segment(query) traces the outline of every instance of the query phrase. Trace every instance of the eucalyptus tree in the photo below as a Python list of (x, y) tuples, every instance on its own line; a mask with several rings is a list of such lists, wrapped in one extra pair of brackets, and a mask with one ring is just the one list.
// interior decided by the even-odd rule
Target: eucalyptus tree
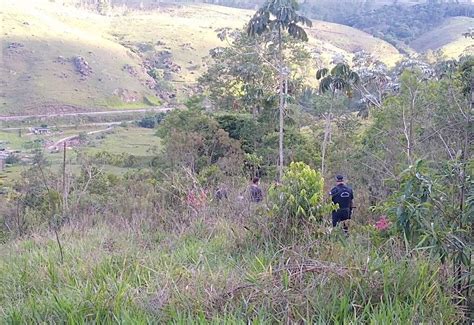
[(352, 97), (352, 92), (354, 85), (358, 83), (360, 78), (356, 72), (352, 71), (348, 65), (344, 63), (339, 63), (330, 70), (326, 68), (321, 69), (316, 72), (316, 77), (320, 82), (319, 88), (321, 93), (330, 93), (331, 97), (330, 106), (326, 116), (325, 131), (321, 151), (321, 171), (324, 175), (325, 169), (325, 161), (327, 146), (331, 138), (331, 123), (334, 100), (335, 96), (339, 93), (342, 93), (348, 97)]
[(294, 0), (267, 0), (264, 4), (254, 15), (249, 22), (247, 28), (247, 32), (250, 36), (261, 35), (265, 33), (272, 33), (276, 34), (276, 40), (278, 47), (278, 64), (277, 68), (279, 76), (279, 165), (278, 169), (279, 173), (279, 180), (281, 180), (283, 175), (284, 154), (283, 151), (283, 136), (284, 116), (286, 105), (287, 77), (289, 72), (284, 60), (283, 45), (283, 37), (285, 32), (294, 38), (303, 41), (308, 41), (308, 36), (304, 29), (301, 25), (312, 26), (312, 22), (307, 18), (298, 14), (298, 3)]

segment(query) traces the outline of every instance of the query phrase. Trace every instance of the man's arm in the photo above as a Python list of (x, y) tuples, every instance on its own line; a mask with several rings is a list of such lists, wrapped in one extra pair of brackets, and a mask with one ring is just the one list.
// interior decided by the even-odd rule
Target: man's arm
[(350, 193), (350, 208), (352, 211), (353, 207), (353, 200), (354, 198), (353, 191), (351, 188)]

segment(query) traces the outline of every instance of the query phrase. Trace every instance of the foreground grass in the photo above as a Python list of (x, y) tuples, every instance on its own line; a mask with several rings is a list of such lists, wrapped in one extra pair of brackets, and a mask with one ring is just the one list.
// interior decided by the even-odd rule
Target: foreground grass
[(347, 239), (332, 235), (318, 240), (301, 242), (287, 247), (271, 244), (260, 236), (258, 228), (249, 221), (245, 229), (241, 222), (216, 217), (209, 220), (197, 219), (187, 226), (173, 231), (134, 229), (101, 224), (85, 229), (69, 226), (62, 231), (64, 262), (59, 264), (59, 252), (52, 233), (39, 234), (2, 245), (0, 249), (0, 323), (125, 323), (195, 322), (266, 323), (303, 321), (322, 323), (453, 323), (460, 319), (445, 287), (446, 281), (440, 274), (440, 265), (422, 256), (406, 257), (399, 253), (396, 241), (389, 241), (381, 248), (375, 249), (367, 238), (368, 234), (362, 229)]

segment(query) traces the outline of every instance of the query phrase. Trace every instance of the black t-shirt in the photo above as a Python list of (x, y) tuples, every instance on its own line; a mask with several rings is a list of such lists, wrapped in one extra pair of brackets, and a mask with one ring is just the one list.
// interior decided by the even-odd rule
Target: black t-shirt
[(335, 186), (330, 192), (330, 194), (332, 198), (332, 202), (336, 204), (336, 203), (339, 204), (339, 208), (342, 209), (346, 209), (351, 207), (351, 203), (354, 197), (353, 196), (353, 192), (351, 188), (343, 184), (342, 184)]
[(250, 198), (252, 202), (259, 202), (263, 200), (263, 195), (262, 191), (257, 185), (253, 184), (250, 187)]

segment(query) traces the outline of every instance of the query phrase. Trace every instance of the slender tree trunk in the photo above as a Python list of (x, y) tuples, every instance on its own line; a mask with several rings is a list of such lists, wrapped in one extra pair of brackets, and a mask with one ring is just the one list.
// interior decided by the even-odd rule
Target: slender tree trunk
[(279, 181), (281, 181), (283, 177), (283, 168), (284, 160), (283, 145), (284, 133), (283, 135), (284, 129), (284, 114), (285, 104), (286, 100), (284, 90), (284, 74), (282, 46), (281, 32), (281, 28), (279, 28), (278, 31), (279, 55), (279, 99), (279, 159), (279, 164), (278, 168), (279, 176)]
[(331, 100), (329, 109), (328, 114), (326, 117), (325, 130), (324, 135), (321, 152), (321, 174), (324, 175), (325, 173), (325, 165), (327, 146), (331, 136), (331, 118), (333, 106), (334, 97), (335, 95), (333, 91), (332, 93)]
[(67, 144), (66, 146), (67, 141), (64, 141), (63, 156), (63, 168), (62, 172), (63, 176), (62, 183), (63, 205), (63, 217), (64, 217), (68, 207), (67, 200), (67, 195), (66, 176), (66, 160)]

